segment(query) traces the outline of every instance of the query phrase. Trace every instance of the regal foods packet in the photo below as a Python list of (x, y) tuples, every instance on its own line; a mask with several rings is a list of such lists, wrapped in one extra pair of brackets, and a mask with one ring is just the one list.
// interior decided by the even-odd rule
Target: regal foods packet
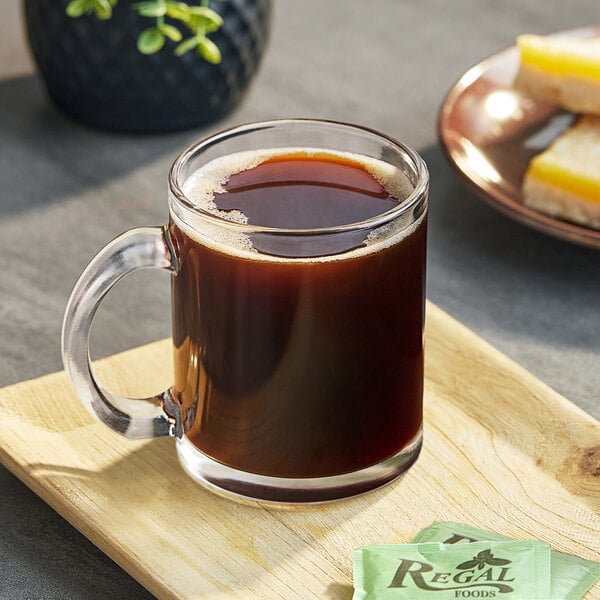
[[(571, 555), (558, 552), (551, 551), (550, 555), (551, 567), (551, 580), (549, 600), (579, 600), (600, 577), (600, 564)], [(509, 540), (505, 536), (466, 525), (450, 522), (435, 522), (417, 534), (411, 543), (434, 542), (441, 542), (445, 544), (457, 544), (470, 543), (485, 540)]]
[(378, 545), (359, 548), (354, 551), (354, 600), (411, 600), (428, 599), (445, 600), (466, 598), (475, 599), (502, 598), (508, 600), (548, 600), (550, 592), (550, 549), (548, 543), (528, 541), (482, 541), (466, 544), (445, 544), (438, 542), (415, 543), (403, 545)]

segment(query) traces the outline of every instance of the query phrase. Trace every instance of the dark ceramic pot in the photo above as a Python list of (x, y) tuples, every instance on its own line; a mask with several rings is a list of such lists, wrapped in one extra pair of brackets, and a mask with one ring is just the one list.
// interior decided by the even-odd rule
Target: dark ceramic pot
[(225, 19), (222, 27), (210, 36), (222, 52), (222, 62), (217, 65), (209, 64), (192, 50), (179, 58), (173, 54), (174, 43), (169, 41), (158, 54), (142, 55), (136, 49), (136, 39), (141, 31), (153, 25), (152, 21), (139, 16), (131, 7), (133, 0), (119, 0), (109, 21), (100, 21), (93, 15), (73, 19), (64, 12), (69, 0), (24, 0), (25, 18), (30, 47), (50, 97), (63, 112), (77, 120), (93, 127), (124, 132), (166, 132), (194, 127), (220, 119), (233, 110), (242, 98), (259, 65), (268, 41), (271, 16), (271, 0), (231, 0), (210, 4)]

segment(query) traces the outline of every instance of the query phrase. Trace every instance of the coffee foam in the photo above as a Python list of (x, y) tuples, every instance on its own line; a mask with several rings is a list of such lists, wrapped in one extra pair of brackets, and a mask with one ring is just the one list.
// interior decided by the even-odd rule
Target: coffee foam
[[(214, 195), (226, 192), (225, 185), (232, 175), (251, 169), (272, 158), (294, 154), (301, 154), (308, 157), (314, 156), (342, 158), (360, 163), (387, 192), (401, 203), (415, 190), (405, 174), (396, 167), (378, 159), (358, 154), (334, 151), (327, 149), (305, 148), (281, 148), (245, 151), (214, 159), (191, 174), (182, 186), (185, 196), (194, 207), (232, 223), (248, 225), (248, 217), (239, 210), (221, 211), (215, 202)], [(260, 253), (254, 248), (248, 235), (223, 225), (214, 224), (198, 215), (183, 215), (173, 214), (177, 226), (198, 242), (225, 253), (256, 260), (274, 261), (325, 262), (360, 256), (380, 249), (382, 245), (392, 245), (411, 234), (423, 218), (407, 227), (404, 219), (399, 218), (369, 232), (365, 237), (365, 246), (342, 254), (331, 256), (303, 258), (281, 257)]]

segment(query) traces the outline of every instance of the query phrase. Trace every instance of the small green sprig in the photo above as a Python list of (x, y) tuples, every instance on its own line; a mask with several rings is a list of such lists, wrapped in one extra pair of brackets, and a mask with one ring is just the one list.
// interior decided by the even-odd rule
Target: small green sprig
[[(147, 0), (135, 4), (131, 7), (141, 16), (155, 19), (155, 24), (141, 32), (137, 39), (137, 48), (143, 54), (153, 54), (161, 50), (165, 44), (167, 38), (178, 43), (174, 51), (175, 55), (180, 56), (195, 49), (197, 53), (210, 63), (217, 64), (221, 62), (222, 56), (218, 46), (207, 36), (219, 29), (223, 23), (222, 17), (215, 11), (209, 7), (209, 0), (201, 0), (200, 5), (190, 5), (183, 1), (169, 0)], [(67, 16), (78, 17), (93, 13), (102, 20), (111, 19), (112, 11), (118, 0), (71, 0), (66, 8)], [(193, 34), (183, 40), (183, 35), (178, 27), (165, 22), (166, 17), (177, 22)]]
[(94, 13), (100, 20), (109, 20), (112, 16), (113, 8), (116, 4), (118, 0), (71, 0), (66, 8), (67, 15), (71, 17), (80, 17), (86, 14), (90, 14)]

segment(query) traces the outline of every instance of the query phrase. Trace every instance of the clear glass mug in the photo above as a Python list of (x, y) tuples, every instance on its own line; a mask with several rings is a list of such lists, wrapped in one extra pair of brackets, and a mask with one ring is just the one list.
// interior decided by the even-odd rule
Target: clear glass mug
[[(257, 123), (236, 127), (199, 141), (181, 153), (170, 170), (168, 182), (169, 222), (167, 226), (130, 229), (110, 243), (89, 264), (74, 288), (64, 316), (62, 343), (64, 365), (82, 402), (91, 413), (115, 431), (131, 439), (175, 436), (179, 460), (190, 476), (216, 492), (235, 497), (278, 502), (321, 502), (358, 494), (392, 481), (416, 460), (422, 444), (423, 336), (428, 173), (424, 161), (409, 147), (372, 130), (335, 122), (296, 119)], [(184, 190), (189, 176), (223, 158), (254, 151), (284, 153), (290, 148), (347, 154), (386, 168), (409, 186), (404, 199), (389, 210), (360, 222), (328, 227), (297, 229), (277, 228), (232, 221), (193, 202)], [(176, 383), (153, 398), (135, 399), (119, 396), (104, 388), (95, 378), (89, 356), (89, 332), (98, 304), (114, 284), (125, 274), (144, 267), (158, 267), (172, 272), (172, 315)]]

